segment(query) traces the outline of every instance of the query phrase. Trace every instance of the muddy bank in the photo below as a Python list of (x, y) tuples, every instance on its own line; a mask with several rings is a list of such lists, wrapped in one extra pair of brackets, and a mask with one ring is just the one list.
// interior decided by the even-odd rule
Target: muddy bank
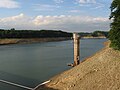
[(25, 44), (32, 43), (45, 42), (59, 41), (68, 40), (72, 39), (69, 37), (64, 37), (66, 38), (62, 37), (60, 38), (37, 38), (23, 39), (0, 39), (0, 45), (4, 45), (13, 44)]
[(103, 36), (95, 37), (90, 36), (92, 37), (80, 37), (83, 39), (103, 39), (107, 37)]
[(40, 87), (37, 89), (35, 90), (119, 90), (120, 88), (120, 51), (112, 50), (114, 49), (109, 48), (109, 44), (107, 43), (105, 47), (105, 48), (98, 52), (94, 55), (89, 58), (88, 58), (83, 62), (79, 65), (73, 68), (58, 75), (50, 79), (50, 83), (43, 85), (45, 86)]

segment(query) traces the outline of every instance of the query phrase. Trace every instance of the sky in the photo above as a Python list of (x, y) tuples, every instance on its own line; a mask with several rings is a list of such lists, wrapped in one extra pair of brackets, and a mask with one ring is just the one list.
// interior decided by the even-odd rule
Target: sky
[(112, 1), (113, 0), (0, 0), (0, 28), (3, 29), (9, 29), (13, 28), (18, 29), (38, 30), (45, 29), (57, 30), (61, 30), (71, 32), (91, 32), (97, 30), (109, 30), (110, 22), (109, 17), (110, 13), (110, 9), (109, 8)]

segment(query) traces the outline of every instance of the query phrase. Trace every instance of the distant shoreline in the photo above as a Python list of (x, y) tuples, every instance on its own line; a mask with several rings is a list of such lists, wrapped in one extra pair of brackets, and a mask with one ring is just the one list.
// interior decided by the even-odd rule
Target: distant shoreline
[[(4, 45), (17, 44), (28, 44), (35, 43), (48, 42), (62, 41), (68, 40), (72, 40), (72, 38), (70, 37), (60, 37), (56, 38), (12, 38), (0, 39), (0, 45)], [(81, 39), (106, 39), (106, 37), (81, 37)]]
[(92, 37), (80, 37), (83, 39), (105, 39), (107, 37), (103, 36), (95, 37), (90, 36)]
[(32, 43), (45, 42), (51, 42), (58, 41), (71, 40), (71, 37), (60, 37), (58, 38), (30, 38), (22, 39), (14, 38), (10, 38), (6, 39), (8, 38), (4, 39), (0, 39), (0, 45), (4, 45), (15, 44), (27, 44)]

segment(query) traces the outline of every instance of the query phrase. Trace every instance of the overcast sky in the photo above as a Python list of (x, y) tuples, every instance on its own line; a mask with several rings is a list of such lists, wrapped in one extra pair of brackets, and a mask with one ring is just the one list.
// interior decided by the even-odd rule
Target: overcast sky
[(33, 29), (37, 30), (44, 29), (54, 29), (72, 32), (89, 32), (97, 30), (109, 30), (109, 26), (110, 22), (108, 18), (109, 18), (110, 13), (110, 9), (109, 8), (112, 0), (0, 0), (0, 28), (7, 29), (13, 28), (18, 29)]

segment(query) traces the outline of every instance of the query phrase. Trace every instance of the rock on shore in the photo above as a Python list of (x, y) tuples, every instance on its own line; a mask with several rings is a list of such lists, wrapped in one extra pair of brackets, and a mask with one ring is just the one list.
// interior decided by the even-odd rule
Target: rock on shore
[(112, 50), (114, 49), (109, 48), (109, 45), (106, 45), (106, 47), (100, 51), (98, 52), (94, 55), (87, 59), (79, 65), (73, 68), (58, 75), (50, 79), (50, 83), (43, 85), (45, 86), (40, 87), (37, 89), (35, 90), (120, 90), (120, 51)]

